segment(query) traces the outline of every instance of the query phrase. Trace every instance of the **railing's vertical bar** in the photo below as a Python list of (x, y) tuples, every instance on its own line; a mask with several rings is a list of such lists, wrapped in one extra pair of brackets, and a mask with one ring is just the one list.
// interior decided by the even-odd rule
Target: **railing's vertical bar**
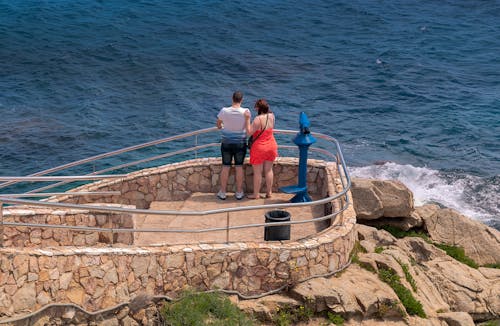
[(111, 224), (110, 230), (111, 234), (110, 245), (112, 248), (114, 245), (114, 230), (112, 225)]
[(3, 208), (3, 204), (4, 203), (0, 202), (0, 224), (1, 222), (0, 229), (0, 247), (3, 247), (3, 241), (4, 225)]
[[(195, 135), (195, 147), (198, 146), (198, 135)], [(197, 155), (198, 150), (196, 149), (194, 153), (195, 159), (199, 158), (198, 157), (198, 153)]]
[(227, 217), (226, 221), (227, 219), (226, 228), (226, 243), (229, 243), (229, 227), (230, 219), (229, 212), (227, 212)]

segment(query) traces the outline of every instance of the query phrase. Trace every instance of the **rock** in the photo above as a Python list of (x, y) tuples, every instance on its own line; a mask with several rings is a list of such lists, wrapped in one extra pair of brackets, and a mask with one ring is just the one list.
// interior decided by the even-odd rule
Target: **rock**
[(450, 312), (448, 313), (441, 313), (438, 315), (440, 320), (441, 320), (445, 321), (448, 326), (473, 326), (475, 325), (473, 320), (471, 316), (468, 314), (464, 312)]
[(390, 318), (400, 318), (404, 308), (400, 305), (398, 297), (388, 285), (379, 280), (376, 274), (367, 271), (356, 265), (352, 265), (338, 277), (322, 278), (318, 278), (307, 281), (297, 285), (291, 291), (292, 296), (313, 303), (317, 312), (328, 310), (341, 315), (345, 318), (362, 318), (360, 319), (381, 317)]
[(353, 198), (354, 208), (358, 219), (365, 220), (370, 220), (377, 219), (381, 217), (404, 217), (411, 218), (411, 214), (413, 210), (413, 194), (405, 185), (398, 181), (392, 180), (377, 180), (353, 178), (351, 191)]
[(351, 191), (353, 199), (354, 208), (358, 219), (376, 219), (383, 216), (383, 205), (381, 199), (377, 193), (373, 184), (370, 180), (354, 178), (353, 177), (351, 185)]
[[(278, 308), (285, 308), (283, 307), (295, 308), (300, 306), (301, 302), (289, 297), (281, 295), (276, 294), (263, 297), (258, 299), (250, 300), (241, 300), (234, 303), (242, 310), (257, 317), (260, 320), (272, 321), (274, 316), (278, 310)], [(232, 299), (235, 301), (235, 298)]]
[(358, 233), (358, 237), (360, 241), (366, 240), (366, 241), (371, 242), (376, 246), (385, 246), (393, 244), (398, 240), (388, 232), (384, 230), (377, 230), (376, 228), (360, 224), (356, 224), (356, 229)]
[(500, 263), (500, 231), (499, 231), (479, 222), (472, 220), (452, 209), (445, 208), (436, 210), (429, 209), (425, 215), (422, 211), (419, 213), (424, 221), (425, 228), (433, 241), (450, 245), (463, 247), (466, 254), (480, 265), (489, 264)]
[(127, 316), (121, 320), (121, 324), (124, 326), (138, 326), (139, 324), (132, 318), (128, 316)]
[(478, 270), (461, 263), (450, 257), (443, 251), (419, 238), (404, 238), (397, 241), (397, 248), (404, 251), (415, 263), (409, 266), (412, 275), (415, 280), (418, 289), (416, 296), (423, 304), (426, 312), (449, 311), (459, 311), (467, 313), (475, 320), (485, 320), (494, 318), (500, 314), (500, 283), (494, 273), (489, 273), (484, 269)]
[(14, 311), (21, 311), (27, 309), (33, 309), (36, 303), (36, 296), (35, 283), (27, 283), (24, 287), (20, 289), (13, 295), (12, 300), (14, 308)]
[(412, 212), (409, 217), (393, 217), (389, 218), (387, 217), (383, 217), (379, 219), (373, 220), (365, 220), (359, 221), (367, 225), (379, 228), (383, 226), (391, 226), (402, 230), (407, 231), (413, 228), (418, 228), (423, 225), (423, 221), (420, 216)]

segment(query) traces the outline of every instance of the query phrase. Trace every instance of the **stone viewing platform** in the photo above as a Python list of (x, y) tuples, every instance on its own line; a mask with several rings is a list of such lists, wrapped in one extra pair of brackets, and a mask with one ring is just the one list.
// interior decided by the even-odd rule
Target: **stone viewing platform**
[[(279, 193), (277, 188), (294, 183), (297, 177), (297, 158), (279, 158), (275, 164), (274, 198), (237, 201), (230, 196), (224, 202), (216, 198), (218, 177), (221, 169), (220, 158), (201, 158), (138, 171), (116, 179), (99, 181), (72, 189), (73, 192), (119, 192), (119, 194), (98, 196), (64, 194), (51, 197), (45, 204), (52, 205), (66, 204), (71, 207), (32, 206), (8, 206), (3, 208), (3, 246), (0, 250), (0, 316), (21, 316), (50, 304), (73, 304), (90, 312), (126, 303), (141, 295), (174, 297), (187, 286), (199, 290), (220, 289), (246, 296), (261, 295), (276, 291), (313, 277), (330, 275), (345, 268), (349, 263), (349, 256), (356, 240), (354, 210), (343, 195), (315, 206), (289, 204), (290, 195)], [(342, 171), (337, 170), (337, 164), (320, 160), (309, 160), (307, 174), (310, 195), (315, 200), (331, 197), (344, 191)], [(266, 207), (275, 204), (292, 205), (281, 208), (291, 213), (290, 240), (264, 241)], [(182, 215), (181, 212), (203, 212), (228, 208), (238, 209), (245, 206), (257, 206), (253, 209), (195, 215)], [(251, 192), (251, 169), (245, 164), (246, 191)], [(182, 229), (186, 232), (140, 232), (151, 229), (156, 230)], [(163, 215), (157, 214), (159, 210), (178, 213)], [(230, 177), (228, 189), (234, 186), (234, 179)], [(204, 232), (198, 230), (220, 228), (220, 230)], [(231, 229), (246, 225), (256, 226)]]

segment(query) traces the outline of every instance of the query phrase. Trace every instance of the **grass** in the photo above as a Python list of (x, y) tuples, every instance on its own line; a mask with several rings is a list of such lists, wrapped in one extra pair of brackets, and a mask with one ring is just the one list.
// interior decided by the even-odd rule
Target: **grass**
[(401, 316), (405, 316), (406, 314), (399, 305), (398, 301), (394, 300), (393, 302), (392, 300), (388, 303), (379, 303), (378, 309), (377, 312), (377, 316), (380, 318), (384, 318), (389, 312), (395, 308), (400, 312)]
[(492, 321), (489, 321), (477, 324), (479, 326), (500, 326), (500, 320), (496, 320)]
[(415, 293), (417, 290), (417, 286), (415, 280), (409, 271), (409, 267), (408, 265), (403, 263), (398, 259), (395, 260), (400, 264), (405, 275), (405, 278), (408, 282), (412, 288)]
[(423, 239), (427, 242), (431, 243), (431, 241), (429, 237), (426, 233), (420, 231), (408, 230), (410, 231), (405, 231), (396, 227), (387, 225), (385, 225), (381, 227), (392, 235), (397, 238), (412, 237), (418, 237)]
[(364, 269), (368, 271), (376, 274), (377, 272), (373, 266), (367, 263), (359, 263), (359, 266)]
[(328, 321), (331, 323), (335, 325), (339, 325), (340, 326), (344, 325), (344, 321), (343, 317), (337, 314), (331, 313), (333, 312), (329, 312), (327, 313)]
[(500, 269), (500, 263), (495, 263), (497, 264), (488, 264), (482, 266), (484, 267), (491, 268)]
[(434, 243), (435, 246), (445, 251), (448, 255), (452, 257), (458, 261), (471, 267), (477, 269), (479, 266), (476, 262), (467, 256), (466, 255), (463, 248), (461, 247), (448, 245), (444, 244)]
[(388, 269), (379, 269), (379, 278), (390, 286), (395, 292), (398, 297), (405, 308), (408, 314), (418, 316), (422, 318), (427, 318), (422, 305), (418, 300), (414, 298), (410, 290), (405, 287), (401, 284), (399, 276), (393, 271)]
[(359, 264), (359, 258), (358, 254), (361, 253), (365, 253), (367, 252), (365, 248), (361, 246), (360, 242), (358, 241), (356, 241), (352, 250), (350, 254), (351, 262)]
[(374, 252), (379, 254), (383, 252), (385, 249), (384, 247), (377, 246), (374, 251)]
[(186, 291), (181, 296), (179, 300), (167, 303), (162, 307), (161, 312), (164, 321), (164, 325), (174, 326), (189, 325), (208, 325), (221, 326), (228, 325), (241, 326), (254, 325), (254, 321), (244, 313), (225, 296), (219, 293), (197, 293)]
[(274, 316), (273, 321), (274, 325), (282, 326), (286, 326), (293, 325), (299, 322), (306, 322), (310, 320), (314, 315), (314, 311), (310, 308), (302, 305), (297, 308), (287, 306), (280, 308), (278, 308), (276, 313)]
[[(407, 231), (402, 230), (398, 228), (391, 226), (383, 226), (382, 228), (390, 233), (397, 238), (410, 237), (419, 237), (423, 239), (427, 242), (443, 250), (450, 256), (460, 262), (469, 266), (473, 268), (478, 268), (479, 266), (475, 261), (466, 255), (462, 247), (432, 242), (428, 235), (422, 232), (418, 232), (413, 230)], [(499, 268), (499, 264), (493, 264), (494, 268)]]

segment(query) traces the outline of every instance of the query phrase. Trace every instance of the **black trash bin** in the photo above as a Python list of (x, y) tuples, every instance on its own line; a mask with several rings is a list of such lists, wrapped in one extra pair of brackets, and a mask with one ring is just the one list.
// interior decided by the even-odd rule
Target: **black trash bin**
[[(290, 225), (279, 225), (275, 226), (266, 226), (264, 232), (264, 241), (290, 240)], [(265, 223), (278, 222), (283, 222), (290, 221), (291, 216), (289, 212), (282, 210), (276, 210), (272, 211), (268, 211), (265, 215)]]

